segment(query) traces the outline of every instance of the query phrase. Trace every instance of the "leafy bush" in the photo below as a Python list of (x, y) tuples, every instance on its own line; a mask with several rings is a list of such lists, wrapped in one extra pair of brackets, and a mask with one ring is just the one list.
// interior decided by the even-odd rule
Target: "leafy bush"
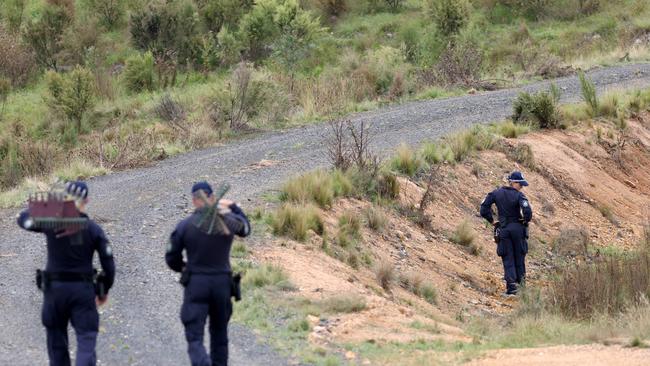
[(235, 27), (243, 15), (252, 7), (253, 1), (249, 0), (197, 0), (196, 3), (205, 28), (216, 34), (220, 32), (224, 26)]
[(295, 240), (304, 241), (307, 237), (308, 230), (311, 230), (320, 235), (324, 234), (324, 223), (317, 209), (313, 206), (309, 205), (305, 206), (301, 205), (285, 204), (271, 217), (271, 226), (274, 234), (289, 237)]
[(420, 171), (425, 167), (425, 163), (419, 155), (417, 151), (414, 150), (407, 145), (401, 145), (397, 150), (395, 157), (391, 160), (390, 165), (393, 170), (411, 177)]
[(94, 77), (90, 71), (84, 68), (76, 67), (72, 72), (63, 75), (55, 72), (50, 71), (47, 75), (47, 83), (49, 95), (48, 100), (50, 107), (66, 116), (68, 120), (76, 123), (76, 132), (81, 134), (83, 118), (87, 112), (93, 108), (96, 101), (94, 93), (95, 89), (94, 82)]
[(35, 71), (36, 67), (34, 56), (30, 51), (23, 46), (19, 39), (16, 39), (15, 35), (11, 34), (0, 27), (0, 76), (9, 79), (14, 87), (20, 87), (25, 86), (32, 77)]
[(125, 0), (86, 0), (87, 5), (92, 12), (100, 17), (101, 21), (109, 30), (113, 29), (123, 21), (125, 14), (125, 8), (127, 1)]
[(582, 93), (582, 97), (588, 107), (589, 112), (591, 117), (597, 117), (599, 114), (599, 103), (595, 86), (593, 82), (583, 72), (579, 72), (579, 77)]
[(547, 129), (556, 128), (560, 127), (560, 119), (558, 107), (559, 97), (550, 92), (543, 91), (535, 94), (531, 94), (526, 92), (521, 92), (513, 104), (514, 114), (512, 118), (515, 123), (530, 122), (537, 123), (540, 128)]
[(52, 5), (46, 5), (42, 14), (37, 20), (30, 20), (27, 24), (24, 34), (24, 40), (30, 46), (34, 53), (37, 63), (46, 68), (50, 68), (58, 71), (59, 56), (63, 49), (62, 38), (67, 27), (71, 24), (73, 19), (68, 11), (63, 7)]
[(164, 65), (166, 70), (159, 68), (159, 73), (168, 72), (174, 73), (176, 65), (190, 62), (195, 60), (198, 40), (198, 22), (194, 15), (195, 10), (191, 2), (183, 0), (174, 0), (165, 2), (151, 2), (146, 6), (131, 13), (130, 18), (130, 29), (131, 37), (135, 47), (142, 51), (151, 51), (159, 64)]
[(127, 59), (123, 75), (123, 79), (127, 90), (133, 93), (138, 93), (144, 91), (151, 91), (155, 89), (155, 73), (154, 58), (152, 52), (145, 52), (147, 53), (135, 55)]
[(427, 0), (427, 6), (429, 14), (435, 21), (438, 29), (443, 36), (449, 36), (458, 33), (469, 21), (471, 6), (468, 0)]

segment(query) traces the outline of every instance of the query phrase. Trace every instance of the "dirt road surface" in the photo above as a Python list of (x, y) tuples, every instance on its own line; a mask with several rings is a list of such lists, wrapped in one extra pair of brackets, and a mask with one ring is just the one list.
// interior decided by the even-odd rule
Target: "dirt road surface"
[[(168, 236), (174, 224), (188, 213), (188, 190), (192, 182), (203, 178), (213, 182), (227, 180), (233, 188), (228, 197), (247, 204), (292, 175), (326, 165), (323, 124), (278, 132), (267, 133), (206, 150), (193, 152), (164, 161), (148, 168), (118, 173), (90, 180), (91, 200), (88, 211), (105, 229), (112, 243), (118, 268), (116, 283), (108, 305), (101, 310), (101, 331), (98, 343), (99, 365), (174, 365), (187, 364), (186, 347), (178, 314), (181, 301), (181, 287), (176, 283), (177, 277), (166, 268), (163, 257)], [(14, 222), (15, 211), (4, 210), (0, 221), (0, 365), (43, 365), (47, 363), (43, 330), (40, 323), (41, 295), (34, 286), (33, 271), (45, 264), (43, 237), (18, 230)], [(401, 143), (416, 144), (474, 124), (500, 120), (511, 114), (511, 102), (521, 90), (532, 91), (548, 88), (549, 82), (540, 82), (520, 88), (440, 100), (415, 102), (351, 116), (355, 122), (368, 121), (373, 135), (373, 149), (382, 155), (388, 154)], [(287, 363), (286, 359), (264, 344), (248, 329), (234, 324), (231, 328), (232, 365), (282, 365)], [(650, 86), (650, 63), (599, 69), (590, 73), (600, 92), (610, 89), (627, 89)], [(571, 77), (555, 81), (563, 93), (563, 102), (579, 101), (580, 90), (577, 78)], [(259, 164), (263, 159), (271, 163)]]

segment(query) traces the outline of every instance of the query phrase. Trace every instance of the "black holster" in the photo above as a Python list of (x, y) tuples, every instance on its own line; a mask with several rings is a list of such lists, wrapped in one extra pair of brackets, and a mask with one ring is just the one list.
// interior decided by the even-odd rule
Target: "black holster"
[(234, 297), (235, 301), (237, 302), (241, 300), (241, 281), (242, 277), (240, 273), (236, 273), (232, 275), (231, 280), (231, 296)]
[(500, 224), (499, 222), (495, 222), (494, 225), (494, 229), (493, 236), (495, 243), (499, 244), (500, 240), (500, 230), (501, 232)]
[(102, 271), (98, 273), (95, 269), (95, 274), (93, 279), (93, 283), (96, 296), (101, 299), (104, 299), (107, 295), (105, 282), (106, 280), (106, 276), (104, 272)]
[(191, 275), (190, 271), (186, 268), (181, 272), (181, 275), (179, 279), (179, 283), (184, 287), (186, 287), (190, 280)]
[(36, 273), (36, 278), (35, 276), (37, 288), (42, 291), (46, 291), (49, 284), (48, 282), (49, 282), (45, 272), (37, 268)]

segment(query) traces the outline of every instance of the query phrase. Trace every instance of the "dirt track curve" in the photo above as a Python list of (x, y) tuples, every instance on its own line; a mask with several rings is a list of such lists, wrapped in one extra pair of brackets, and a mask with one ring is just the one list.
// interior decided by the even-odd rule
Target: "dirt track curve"
[[(99, 365), (182, 365), (188, 363), (182, 328), (178, 315), (181, 299), (181, 288), (176, 281), (177, 277), (166, 268), (163, 257), (168, 235), (174, 224), (184, 216), (188, 201), (187, 192), (191, 182), (201, 179), (217, 182), (225, 179), (233, 186), (229, 197), (244, 203), (257, 199), (264, 192), (277, 186), (287, 177), (327, 164), (323, 141), (323, 124), (273, 133), (268, 133), (206, 150), (193, 152), (164, 161), (148, 168), (118, 173), (90, 180), (91, 198), (89, 213), (103, 225), (113, 245), (118, 269), (116, 283), (108, 306), (102, 310), (101, 330), (98, 342)], [(13, 220), (16, 212), (4, 210), (0, 219), (0, 365), (45, 365), (47, 358), (40, 318), (41, 295), (33, 283), (33, 270), (44, 265), (44, 241), (42, 237), (19, 230)], [(414, 102), (352, 116), (353, 121), (366, 121), (370, 123), (375, 151), (386, 154), (403, 142), (413, 144), (435, 138), (470, 125), (503, 119), (511, 113), (511, 104), (518, 92), (548, 88), (548, 81), (520, 88), (432, 101)], [(231, 328), (231, 360), (233, 365), (282, 365), (288, 362), (277, 353), (259, 341), (252, 331), (234, 324)], [(599, 69), (589, 73), (600, 91), (616, 88), (650, 87), (650, 63)], [(556, 80), (563, 93), (563, 102), (579, 100), (579, 83), (575, 77)], [(268, 166), (256, 166), (262, 159), (277, 162)]]

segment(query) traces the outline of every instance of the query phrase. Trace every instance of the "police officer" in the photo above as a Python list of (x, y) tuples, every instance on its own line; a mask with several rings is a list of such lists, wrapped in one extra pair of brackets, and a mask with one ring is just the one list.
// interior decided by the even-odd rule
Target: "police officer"
[[(480, 215), (492, 224), (498, 226), (499, 237), (497, 247), (497, 253), (502, 259), (505, 274), (506, 294), (515, 296), (519, 287), (525, 283), (525, 257), (528, 251), (528, 224), (532, 218), (532, 210), (529, 202), (525, 195), (521, 192), (522, 188), (529, 185), (521, 172), (515, 171), (508, 178), (509, 186), (502, 187), (488, 194), (481, 204)], [(492, 209), (494, 203), (497, 207), (499, 221), (495, 223), (493, 218)]]
[[(68, 323), (71, 323), (76, 333), (77, 347), (76, 366), (87, 366), (96, 364), (95, 346), (99, 327), (99, 316), (96, 305), (103, 305), (108, 299), (107, 294), (114, 281), (115, 267), (111, 248), (102, 228), (90, 219), (87, 226), (74, 234), (66, 235), (52, 229), (36, 228), (28, 209), (18, 215), (17, 224), (24, 229), (45, 234), (47, 245), (47, 262), (45, 271), (40, 272), (40, 285), (44, 295), (42, 311), (42, 322), (46, 329), (48, 354), (51, 366), (66, 366), (71, 364), (68, 347)], [(85, 182), (77, 181), (66, 184), (66, 191), (76, 202), (82, 217), (86, 218), (85, 209), (88, 199), (88, 188)], [(94, 284), (93, 255), (97, 252), (104, 273), (99, 280), (103, 288), (102, 296), (97, 296)]]
[[(228, 357), (228, 339), (227, 328), (232, 312), (232, 273), (230, 263), (230, 251), (235, 234), (243, 238), (250, 234), (250, 225), (246, 216), (239, 206), (230, 200), (222, 199), (218, 201), (218, 208), (228, 228), (227, 232), (207, 233), (197, 224), (216, 200), (211, 186), (206, 182), (199, 182), (192, 186), (192, 201), (196, 210), (192, 215), (179, 223), (171, 235), (170, 242), (165, 258), (169, 267), (176, 272), (182, 272), (181, 281), (185, 287), (180, 317), (185, 329), (189, 357), (192, 366), (227, 365)], [(203, 343), (205, 323), (209, 316), (210, 346), (210, 356), (206, 351)], [(187, 263), (183, 259), (182, 250), (186, 251)]]

